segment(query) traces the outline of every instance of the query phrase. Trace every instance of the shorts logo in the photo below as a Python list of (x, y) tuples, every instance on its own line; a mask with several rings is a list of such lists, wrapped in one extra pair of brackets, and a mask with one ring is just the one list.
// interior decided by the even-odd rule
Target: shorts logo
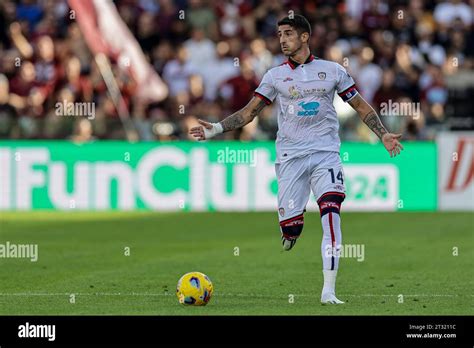
[(280, 216), (282, 216), (283, 217), (285, 213), (285, 209), (283, 208), (279, 208), (279, 212)]
[(320, 80), (325, 80), (326, 76), (326, 73), (324, 72), (320, 72), (319, 71), (318, 76)]
[(319, 111), (318, 109), (320, 105), (318, 102), (307, 102), (309, 103), (300, 102), (298, 105), (303, 109), (297, 113), (297, 116), (308, 117), (315, 116), (317, 115)]

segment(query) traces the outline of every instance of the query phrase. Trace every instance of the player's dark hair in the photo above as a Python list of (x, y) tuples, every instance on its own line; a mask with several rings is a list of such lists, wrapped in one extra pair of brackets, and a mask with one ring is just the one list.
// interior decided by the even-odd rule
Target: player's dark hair
[(283, 25), (289, 25), (295, 29), (297, 31), (298, 35), (300, 35), (305, 32), (309, 33), (310, 37), (311, 35), (311, 26), (309, 22), (305, 17), (301, 15), (296, 14), (294, 15), (285, 17), (279, 21), (277, 22), (278, 26)]

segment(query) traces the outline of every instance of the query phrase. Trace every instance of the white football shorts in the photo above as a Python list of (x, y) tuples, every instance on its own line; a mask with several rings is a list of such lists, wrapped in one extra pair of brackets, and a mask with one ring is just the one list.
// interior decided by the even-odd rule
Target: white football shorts
[(330, 151), (320, 151), (301, 157), (294, 158), (285, 162), (275, 164), (275, 168), (278, 184), (278, 204), (279, 222), (290, 219), (303, 213), (308, 202), (311, 190), (317, 200), (324, 194), (328, 192), (336, 192), (345, 194), (344, 177), (343, 169), (339, 153)]

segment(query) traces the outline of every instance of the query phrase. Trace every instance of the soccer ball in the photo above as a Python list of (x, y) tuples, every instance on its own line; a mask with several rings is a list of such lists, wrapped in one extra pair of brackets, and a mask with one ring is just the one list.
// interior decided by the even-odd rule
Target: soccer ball
[(206, 305), (209, 301), (212, 295), (213, 289), (213, 285), (211, 281), (208, 276), (200, 272), (191, 272), (187, 273), (180, 278), (177, 285), (177, 295), (178, 299), (181, 304), (189, 305), (200, 306)]

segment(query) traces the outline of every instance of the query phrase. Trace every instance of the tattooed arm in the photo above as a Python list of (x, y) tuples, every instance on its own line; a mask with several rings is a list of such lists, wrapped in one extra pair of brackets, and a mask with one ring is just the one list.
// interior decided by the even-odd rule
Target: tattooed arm
[(192, 135), (199, 140), (206, 140), (220, 133), (234, 130), (235, 129), (240, 128), (251, 122), (267, 104), (261, 99), (254, 96), (246, 106), (218, 123), (209, 123), (202, 120), (198, 120), (200, 126), (191, 128), (190, 133)]
[(352, 107), (352, 108), (358, 112), (359, 116), (368, 127), (381, 139), (384, 134), (388, 133), (388, 132), (383, 125), (380, 120), (374, 109), (362, 98), (360, 94), (358, 94), (348, 102)]
[(382, 142), (389, 153), (391, 157), (393, 157), (400, 153), (403, 148), (399, 141), (401, 134), (393, 134), (387, 131), (374, 109), (364, 100), (360, 94), (355, 95), (348, 103), (358, 112), (359, 116), (363, 121), (379, 138)]

